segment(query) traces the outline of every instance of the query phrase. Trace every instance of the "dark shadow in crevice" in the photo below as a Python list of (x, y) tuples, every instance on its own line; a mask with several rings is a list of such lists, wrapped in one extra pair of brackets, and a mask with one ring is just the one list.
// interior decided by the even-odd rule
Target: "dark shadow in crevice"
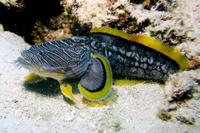
[(10, 5), (9, 7), (5, 6), (4, 4), (0, 2), (0, 23), (3, 24), (4, 30), (13, 32), (19, 35), (24, 37), (26, 42), (33, 44), (32, 39), (33, 41), (33, 37), (31, 35), (32, 30), (36, 22), (40, 21), (44, 25), (48, 26), (49, 22), (49, 21), (53, 16), (57, 16), (63, 12), (63, 8), (60, 4), (60, 0), (25, 0), (21, 1), (16, 1), (16, 5), (17, 4), (21, 5), (21, 8)]

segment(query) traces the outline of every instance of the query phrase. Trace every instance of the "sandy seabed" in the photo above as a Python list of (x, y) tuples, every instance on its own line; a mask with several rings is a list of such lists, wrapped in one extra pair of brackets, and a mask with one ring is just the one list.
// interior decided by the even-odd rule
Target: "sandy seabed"
[[(51, 133), (60, 132), (106, 132), (124, 132), (147, 133), (169, 133), (167, 132), (176, 133), (186, 132), (191, 133), (196, 133), (200, 131), (200, 113), (198, 109), (195, 116), (196, 122), (192, 125), (188, 125), (174, 119), (167, 121), (161, 120), (157, 115), (160, 109), (167, 105), (165, 86), (153, 83), (142, 83), (132, 86), (128, 85), (124, 86), (113, 86), (111, 95), (103, 105), (90, 102), (83, 98), (83, 96), (78, 92), (74, 93), (75, 97), (79, 102), (73, 103), (67, 99), (65, 99), (59, 90), (59, 86), (57, 82), (53, 80), (43, 81), (36, 84), (23, 84), (24, 78), (29, 73), (28, 70), (20, 69), (20, 70), (13, 66), (12, 62), (19, 56), (21, 51), (25, 49), (28, 44), (24, 42), (24, 39), (12, 33), (2, 30), (0, 33), (0, 132), (17, 132), (21, 133), (34, 132), (46, 132)], [(200, 104), (198, 99), (197, 105), (199, 108)], [(199, 26), (195, 28), (199, 30)], [(193, 4), (188, 6), (194, 6)]]

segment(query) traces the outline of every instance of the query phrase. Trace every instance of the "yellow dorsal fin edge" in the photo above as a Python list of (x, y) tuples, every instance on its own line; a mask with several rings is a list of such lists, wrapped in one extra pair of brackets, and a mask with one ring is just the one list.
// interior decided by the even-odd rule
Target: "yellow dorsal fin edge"
[(181, 70), (185, 70), (189, 67), (189, 63), (188, 61), (182, 53), (172, 47), (165, 44), (159, 41), (147, 36), (141, 35), (130, 35), (122, 31), (116, 30), (118, 29), (114, 29), (103, 27), (101, 28), (99, 28), (91, 29), (90, 33), (104, 33), (119, 37), (130, 41), (139, 43), (143, 45), (153, 49), (165, 55), (173, 60), (179, 65), (179, 69)]

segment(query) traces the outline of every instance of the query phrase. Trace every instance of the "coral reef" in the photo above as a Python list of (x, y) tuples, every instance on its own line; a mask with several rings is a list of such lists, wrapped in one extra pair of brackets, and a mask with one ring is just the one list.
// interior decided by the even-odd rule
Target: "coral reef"
[(199, 125), (200, 119), (199, 115), (200, 109), (200, 98), (200, 86), (199, 82), (200, 78), (200, 70), (190, 70), (192, 71), (187, 71), (180, 73), (175, 74), (170, 77), (165, 87), (166, 101), (166, 105), (158, 114), (158, 115), (161, 119), (166, 120), (174, 121), (176, 120), (180, 122), (185, 124), (190, 125), (194, 124)]

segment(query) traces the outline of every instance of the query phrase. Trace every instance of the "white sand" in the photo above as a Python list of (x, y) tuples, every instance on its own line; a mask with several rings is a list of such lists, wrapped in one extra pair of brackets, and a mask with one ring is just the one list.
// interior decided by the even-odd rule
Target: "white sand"
[(21, 37), (9, 32), (0, 31), (0, 106), (0, 132), (17, 132), (21, 133), (34, 132), (32, 133), (43, 132), (51, 133), (60, 132), (60, 133), (67, 132), (93, 132), (98, 133), (105, 132), (105, 133), (118, 132), (153, 133), (159, 133), (161, 132), (166, 133), (171, 132), (175, 133), (190, 132), (194, 133), (200, 131), (199, 123), (189, 126), (181, 123), (173, 119), (168, 122), (163, 121), (157, 117), (157, 113), (163, 106), (167, 105), (164, 86), (156, 84), (150, 84), (143, 83), (133, 86), (113, 86), (113, 90), (106, 106), (91, 107), (83, 101), (85, 101), (80, 93), (74, 95), (80, 101), (76, 104), (72, 104), (68, 101), (63, 99), (63, 97), (57, 87), (57, 91), (49, 96), (39, 90), (43, 89), (49, 85), (44, 85), (41, 87), (32, 85), (32, 89), (25, 88), (23, 84), (24, 77), (28, 74), (28, 71), (24, 69), (19, 70), (10, 63), (20, 55), (20, 51), (24, 49), (26, 44)]

